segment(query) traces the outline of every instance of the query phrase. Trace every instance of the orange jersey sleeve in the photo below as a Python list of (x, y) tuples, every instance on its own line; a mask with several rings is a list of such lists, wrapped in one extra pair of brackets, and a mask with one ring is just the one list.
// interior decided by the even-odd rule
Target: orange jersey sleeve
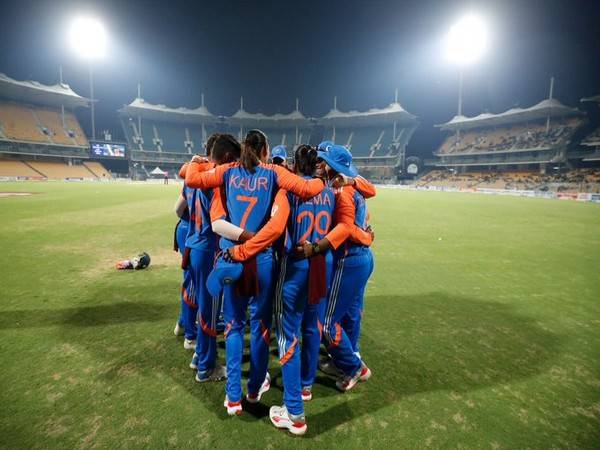
[(362, 245), (369, 246), (373, 243), (371, 234), (357, 226), (354, 222), (356, 212), (353, 197), (354, 189), (351, 187), (343, 187), (336, 195), (336, 206), (334, 212), (334, 219), (335, 227), (325, 236), (335, 250), (344, 242), (348, 239)]
[(213, 193), (210, 212), (211, 222), (221, 219), (225, 219), (227, 214), (225, 202), (222, 193), (222, 188), (218, 187), (213, 189)]
[(188, 165), (189, 165), (189, 162), (185, 162), (181, 167), (178, 174), (180, 178), (185, 179)]
[(287, 193), (284, 189), (280, 189), (276, 195), (273, 205), (270, 219), (251, 239), (240, 245), (233, 247), (233, 258), (238, 261), (244, 261), (254, 256), (266, 248), (278, 239), (285, 230), (290, 212), (290, 205), (287, 197)]
[(321, 192), (325, 187), (323, 180), (317, 178), (308, 180), (296, 175), (284, 168), (276, 165), (271, 165), (272, 170), (276, 171), (277, 179), (277, 183), (280, 188), (287, 190), (304, 199), (313, 197)]
[(336, 195), (336, 201), (334, 213), (334, 220), (335, 226), (325, 237), (334, 249), (336, 249), (350, 237), (352, 226), (354, 226), (355, 208), (352, 196), (352, 188), (345, 187), (340, 189)]
[(376, 189), (374, 185), (363, 177), (359, 175), (354, 180), (355, 182), (354, 187), (357, 191), (361, 193), (365, 199), (375, 197), (376, 193)]
[(205, 163), (191, 162), (186, 170), (185, 183), (188, 187), (196, 189), (204, 189), (215, 188), (219, 186), (223, 183), (223, 174), (230, 168), (233, 163), (220, 165), (215, 167), (214, 163)]

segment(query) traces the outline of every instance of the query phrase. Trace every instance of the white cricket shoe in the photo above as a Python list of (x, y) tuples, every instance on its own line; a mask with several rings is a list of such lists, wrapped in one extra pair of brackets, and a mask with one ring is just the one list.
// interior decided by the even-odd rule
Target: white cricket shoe
[(196, 347), (196, 340), (191, 340), (186, 338), (184, 341), (183, 345), (184, 349), (189, 350), (194, 350)]
[(304, 402), (307, 402), (312, 400), (312, 386), (306, 386), (302, 388), (301, 393), (301, 397)]
[(199, 358), (197, 353), (194, 353), (193, 357), (189, 365), (190, 369), (197, 370), (198, 358)]
[(265, 379), (259, 390), (259, 392), (255, 394), (249, 393), (246, 396), (246, 400), (250, 403), (254, 404), (260, 402), (262, 395), (270, 389), (270, 383), (271, 379), (269, 373), (267, 372)]
[(200, 383), (207, 382), (215, 381), (216, 382), (221, 381), (227, 379), (227, 374), (225, 366), (217, 365), (214, 369), (204, 372), (197, 372), (195, 378), (196, 381)]
[(304, 435), (307, 430), (307, 426), (304, 414), (302, 415), (294, 416), (288, 412), (285, 406), (280, 407), (276, 406), (272, 406), (269, 412), (270, 420), (275, 427), (282, 429), (286, 429), (291, 433), (295, 435)]
[(332, 359), (326, 359), (319, 362), (319, 369), (326, 374), (332, 376), (337, 377), (341, 377), (344, 375), (342, 371), (336, 367)]
[(370, 369), (364, 364), (354, 375), (350, 376), (344, 376), (339, 379), (336, 383), (337, 388), (341, 391), (344, 392), (348, 391), (354, 387), (359, 381), (365, 381), (369, 379), (371, 375)]
[(184, 327), (180, 326), (181, 325), (177, 322), (174, 329), (174, 335), (176, 336), (180, 336), (184, 335), (185, 329), (184, 331)]
[(228, 397), (226, 395), (224, 402), (224, 407), (226, 408), (227, 412), (230, 416), (239, 415), (241, 415), (243, 410), (242, 411), (242, 406), (241, 401), (233, 402), (229, 401)]

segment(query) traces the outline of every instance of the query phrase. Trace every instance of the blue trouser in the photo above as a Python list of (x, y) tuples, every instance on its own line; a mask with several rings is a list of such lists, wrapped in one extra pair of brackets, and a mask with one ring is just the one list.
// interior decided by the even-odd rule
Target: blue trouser
[[(183, 269), (183, 282), (181, 290), (181, 304), (178, 322), (184, 329), (185, 338), (193, 340), (196, 339), (196, 326), (195, 321), (196, 311), (195, 307), (188, 303), (184, 300), (188, 298), (188, 302), (193, 303), (194, 293), (192, 274), (189, 266), (185, 269)], [(177, 244), (182, 255), (185, 250), (185, 242), (188, 231), (188, 222), (181, 220), (177, 226), (176, 235)]]
[[(361, 360), (357, 355), (360, 330), (361, 314), (366, 284), (373, 270), (374, 265), (372, 253), (368, 247), (353, 247), (347, 255), (336, 257), (334, 261), (334, 272), (324, 319), (323, 328), (328, 351), (332, 357), (336, 366), (347, 375), (353, 375), (361, 368)], [(350, 328), (346, 329), (342, 326), (344, 322)]]
[(250, 373), (247, 387), (248, 393), (257, 394), (265, 379), (268, 367), (269, 353), (270, 332), (272, 317), (272, 306), (271, 302), (273, 279), (273, 258), (271, 252), (263, 252), (256, 256), (257, 260), (257, 271), (259, 286), (259, 295), (248, 297), (237, 295), (235, 284), (225, 285), (224, 290), (224, 300), (223, 309), (225, 324), (225, 334), (227, 373), (226, 393), (230, 401), (236, 402), (242, 399), (241, 370), (247, 309), (249, 309), (250, 331)]
[(196, 319), (197, 323), (197, 330), (196, 353), (198, 356), (198, 372), (205, 372), (215, 367), (217, 355), (216, 328), (217, 321), (220, 310), (220, 297), (212, 297), (209, 293), (206, 287), (206, 281), (214, 265), (214, 251), (210, 250), (196, 249), (192, 249), (190, 255), (190, 265), (196, 290), (196, 302), (198, 307)]
[[(284, 391), (284, 403), (290, 413), (296, 415), (304, 414), (304, 407), (301, 395), (302, 387), (313, 385), (317, 367), (321, 337), (321, 328), (319, 320), (319, 311), (322, 303), (312, 305), (308, 303), (308, 293), (309, 269), (307, 260), (295, 260), (287, 256), (282, 259), (279, 277), (276, 288), (274, 309), (280, 361), (282, 368)], [(328, 258), (327, 271), (331, 272), (330, 258)], [(301, 352), (297, 349), (302, 335), (302, 343)]]

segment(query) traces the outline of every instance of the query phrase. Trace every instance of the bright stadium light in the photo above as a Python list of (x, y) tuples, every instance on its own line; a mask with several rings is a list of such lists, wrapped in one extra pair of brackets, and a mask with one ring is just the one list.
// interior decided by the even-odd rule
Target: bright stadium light
[(70, 40), (73, 50), (81, 57), (88, 60), (97, 59), (103, 57), (106, 53), (106, 34), (105, 29), (102, 23), (96, 19), (89, 17), (79, 17), (72, 22), (70, 30)]
[(94, 87), (93, 69), (92, 64), (94, 60), (98, 60), (106, 55), (107, 35), (103, 24), (95, 18), (82, 16), (73, 20), (69, 30), (69, 38), (71, 47), (78, 56), (88, 62), (89, 71), (90, 87), (91, 122), (92, 132), (92, 139), (96, 140), (95, 127), (95, 110)]
[(478, 60), (484, 54), (488, 44), (488, 31), (485, 21), (480, 17), (473, 14), (465, 16), (452, 26), (446, 36), (445, 43), (445, 55), (448, 60), (462, 66), (470, 64)]

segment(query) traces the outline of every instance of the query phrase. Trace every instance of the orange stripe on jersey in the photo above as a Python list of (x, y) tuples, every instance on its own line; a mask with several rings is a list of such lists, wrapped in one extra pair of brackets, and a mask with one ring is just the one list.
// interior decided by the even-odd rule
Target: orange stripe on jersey
[(270, 343), (270, 332), (269, 328), (267, 328), (262, 320), (260, 322), (261, 329), (261, 333), (262, 337), (265, 342), (268, 347)]
[(212, 337), (217, 337), (217, 333), (216, 330), (210, 328), (206, 322), (204, 320), (201, 314), (199, 314), (200, 320), (201, 329), (202, 329), (204, 333)]
[(332, 341), (328, 349), (332, 349), (335, 348), (340, 344), (342, 335), (342, 329), (339, 323), (335, 324), (336, 329), (336, 333), (333, 343)]
[(221, 219), (225, 219), (227, 215), (226, 205), (224, 197), (223, 189), (219, 187), (213, 189), (213, 194), (211, 204), (210, 212), (211, 222)]
[(291, 345), (288, 349), (285, 354), (280, 360), (279, 362), (281, 366), (285, 365), (292, 357), (294, 355), (296, 347), (298, 341), (296, 337), (294, 337), (294, 339)]

